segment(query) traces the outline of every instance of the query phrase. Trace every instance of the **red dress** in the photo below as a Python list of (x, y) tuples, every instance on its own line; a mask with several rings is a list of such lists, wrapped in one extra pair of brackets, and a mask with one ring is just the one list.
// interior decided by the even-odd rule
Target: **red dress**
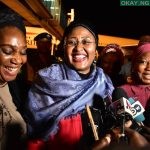
[(81, 116), (82, 115), (78, 114), (77, 115), (63, 119), (60, 120), (59, 125), (59, 130), (56, 135), (50, 136), (49, 140), (45, 142), (41, 139), (36, 140), (28, 142), (28, 146), (27, 150), (77, 150), (79, 146), (79, 144), (83, 134), (82, 127)]

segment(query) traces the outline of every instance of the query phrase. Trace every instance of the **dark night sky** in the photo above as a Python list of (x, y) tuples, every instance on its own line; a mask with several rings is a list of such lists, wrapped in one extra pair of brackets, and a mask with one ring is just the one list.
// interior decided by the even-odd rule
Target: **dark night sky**
[(87, 18), (93, 22), (96, 26), (99, 33), (99, 34), (103, 34), (115, 36), (119, 36), (131, 38), (139, 39), (140, 36), (146, 34), (150, 34), (150, 7), (142, 6), (125, 6), (127, 7), (120, 6), (120, 1), (118, 0), (67, 0), (62, 0), (63, 4), (67, 11), (73, 8), (75, 9), (75, 16), (81, 18)]

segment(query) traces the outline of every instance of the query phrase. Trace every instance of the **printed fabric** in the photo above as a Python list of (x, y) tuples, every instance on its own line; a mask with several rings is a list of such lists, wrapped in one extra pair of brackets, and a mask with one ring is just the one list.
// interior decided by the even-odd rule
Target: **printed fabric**
[(55, 64), (47, 68), (43, 69), (38, 72), (37, 78), (34, 85), (30, 89), (26, 106), (26, 116), (28, 121), (28, 130), (29, 136), (47, 139), (50, 135), (54, 135), (58, 130), (58, 124), (61, 119), (72, 115), (76, 114), (84, 109), (86, 104), (92, 106), (94, 94), (98, 95), (104, 99), (105, 98), (111, 95), (114, 88), (111, 81), (109, 77), (104, 74), (101, 68), (93, 67), (90, 75), (86, 79), (82, 79), (80, 75), (74, 70), (69, 68), (64, 64)]

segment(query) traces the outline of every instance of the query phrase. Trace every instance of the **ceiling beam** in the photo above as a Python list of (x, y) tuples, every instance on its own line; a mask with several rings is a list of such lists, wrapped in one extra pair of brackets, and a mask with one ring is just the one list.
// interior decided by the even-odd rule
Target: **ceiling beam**
[(44, 24), (47, 23), (47, 26), (51, 26), (53, 29), (58, 35), (58, 36), (62, 37), (63, 35), (63, 29), (58, 22), (59, 21), (56, 21), (47, 9), (40, 0), (25, 0), (28, 5), (34, 12), (35, 13), (41, 18), (42, 18), (42, 22), (46, 21), (45, 22)]
[(49, 12), (46, 7), (45, 7), (41, 1), (37, 0), (25, 0), (25, 1), (32, 10), (37, 14), (39, 15), (37, 16), (43, 17), (48, 19), (52, 19), (53, 17)]
[(21, 3), (17, 0), (0, 0), (2, 2), (16, 12), (24, 18), (30, 23), (33, 25), (40, 25), (39, 22), (39, 21), (35, 15)]
[[(51, 15), (46, 12), (45, 8), (41, 5), (39, 1), (35, 0), (31, 0), (35, 2), (34, 4), (32, 1), (31, 5), (28, 0), (26, 0), (28, 3), (30, 7), (28, 9), (21, 1), (17, 0), (0, 0), (2, 2), (16, 12), (20, 15), (32, 25), (35, 26), (40, 26), (46, 29), (47, 31), (58, 39), (61, 40), (63, 34), (63, 30), (61, 26), (56, 22), (54, 21), (53, 20)], [(34, 5), (35, 3), (35, 7)], [(55, 22), (55, 24), (53, 23)], [(30, 8), (32, 9), (29, 9)]]

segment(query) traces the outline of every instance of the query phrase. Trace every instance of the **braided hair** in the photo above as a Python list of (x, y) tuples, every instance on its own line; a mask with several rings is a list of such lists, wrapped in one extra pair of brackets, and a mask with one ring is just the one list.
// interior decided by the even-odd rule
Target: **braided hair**
[(12, 26), (16, 27), (23, 32), (23, 33), (26, 37), (26, 31), (25, 26), (23, 22), (23, 18), (20, 16), (15, 12), (5, 5), (1, 3), (0, 4), (0, 29), (1, 29), (7, 26)]

